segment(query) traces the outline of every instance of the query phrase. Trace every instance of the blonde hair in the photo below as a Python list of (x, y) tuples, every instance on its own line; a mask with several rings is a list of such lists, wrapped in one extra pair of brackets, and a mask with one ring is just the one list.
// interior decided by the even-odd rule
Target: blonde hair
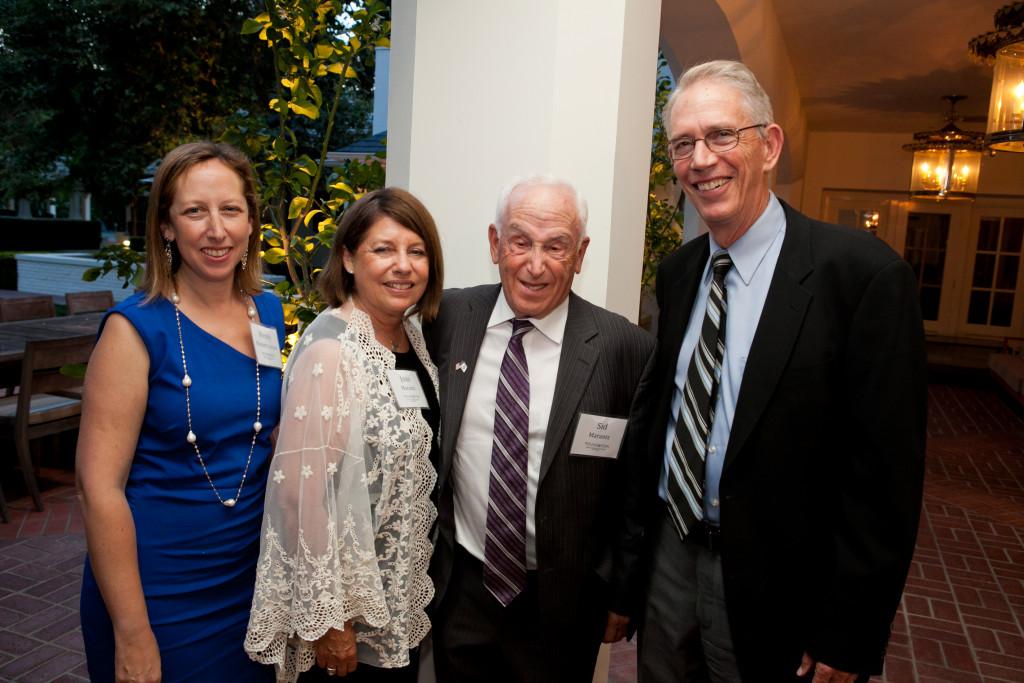
[[(161, 228), (170, 222), (169, 210), (175, 196), (179, 179), (194, 166), (213, 159), (219, 160), (238, 175), (242, 182), (251, 228), (247, 246), (248, 255), (244, 269), (240, 263), (234, 275), (234, 287), (250, 294), (261, 292), (262, 262), (260, 254), (259, 205), (254, 174), (249, 159), (239, 150), (229, 144), (201, 141), (181, 145), (170, 152), (162, 160), (155, 176), (149, 197), (146, 224), (146, 260), (145, 273), (141, 288), (147, 302), (158, 296), (169, 298), (174, 288), (173, 275), (180, 264), (180, 254), (175, 243), (165, 241)], [(172, 252), (172, 265), (169, 269), (165, 250), (168, 246)]]

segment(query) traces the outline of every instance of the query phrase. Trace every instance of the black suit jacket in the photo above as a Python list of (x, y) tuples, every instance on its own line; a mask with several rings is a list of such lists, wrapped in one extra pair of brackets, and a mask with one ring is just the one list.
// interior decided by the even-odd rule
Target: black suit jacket
[[(879, 673), (915, 543), (922, 494), (926, 416), (925, 354), (916, 279), (908, 265), (881, 241), (868, 233), (812, 221), (783, 203), (787, 223), (784, 242), (746, 364), (720, 483), (724, 591), (738, 659), (745, 681), (791, 681), (804, 651), (842, 671)], [(709, 251), (706, 235), (687, 244), (664, 260), (658, 271), (659, 347), (653, 372), (645, 378), (637, 409), (646, 417), (646, 461), (633, 470), (627, 500), (627, 518), (616, 575), (622, 608), (637, 614), (647, 568), (648, 538), (660, 518), (657, 491), (679, 350)]]
[[(587, 629), (598, 642), (605, 626), (611, 563), (610, 547), (621, 510), (622, 465), (632, 455), (623, 448), (617, 460), (568, 455), (580, 413), (627, 417), (644, 367), (652, 357), (655, 341), (652, 336), (626, 320), (570, 293), (569, 308), (539, 477), (535, 512), (538, 591), (542, 621), (537, 627), (550, 630), (555, 639), (562, 628)], [(425, 329), (431, 354), (439, 370), (442, 425), (441, 455), (438, 470), (438, 532), (431, 569), (435, 587), (435, 606), (441, 603), (449, 587), (455, 540), (452, 464), (465, 404), (487, 324), (500, 291), (498, 284), (445, 292), (438, 318)], [(468, 368), (461, 372), (455, 365), (465, 362)]]

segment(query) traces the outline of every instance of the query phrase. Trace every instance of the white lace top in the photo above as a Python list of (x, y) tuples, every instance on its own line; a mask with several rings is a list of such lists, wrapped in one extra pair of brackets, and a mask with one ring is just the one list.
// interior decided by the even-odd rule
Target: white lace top
[[(347, 619), (355, 619), (359, 663), (388, 668), (408, 665), (410, 648), (416, 647), (430, 629), (425, 610), (434, 593), (427, 572), (432, 549), (427, 536), (437, 513), (429, 497), (437, 475), (428, 458), (433, 435), (419, 408), (399, 409), (386, 372), (394, 368), (395, 356), (377, 342), (368, 315), (350, 305), (325, 311), (304, 331), (287, 364), (280, 431), (270, 471), (255, 592), (245, 645), (252, 659), (277, 666), (278, 680), (293, 681), (315, 662), (314, 642), (331, 627), (342, 630)], [(408, 320), (405, 326), (411, 345), (434, 383), (423, 391), (437, 391), (437, 374), (418, 328)]]

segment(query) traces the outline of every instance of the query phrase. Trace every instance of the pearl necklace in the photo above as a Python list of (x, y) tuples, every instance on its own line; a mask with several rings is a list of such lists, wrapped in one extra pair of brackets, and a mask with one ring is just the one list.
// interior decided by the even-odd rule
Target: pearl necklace
[[(171, 301), (174, 307), (176, 324), (184, 374), (180, 383), (184, 387), (186, 403), (186, 412), (188, 431), (186, 440), (193, 448), (206, 478), (219, 502), (224, 506), (230, 508), (235, 506), (244, 486), (258, 434), (263, 427), (260, 421), (261, 413), (261, 399), (260, 370), (258, 360), (256, 364), (256, 418), (252, 426), (253, 432), (248, 455), (242, 475), (241, 480), (234, 497), (224, 499), (210, 477), (205, 462), (198, 445), (198, 439), (193, 430), (192, 423), (190, 400), (190, 389), (192, 381), (188, 371), (182, 332), (179, 306), (180, 298), (176, 292), (172, 292)], [(252, 298), (248, 296), (247, 315), (252, 322), (256, 320), (256, 311)]]

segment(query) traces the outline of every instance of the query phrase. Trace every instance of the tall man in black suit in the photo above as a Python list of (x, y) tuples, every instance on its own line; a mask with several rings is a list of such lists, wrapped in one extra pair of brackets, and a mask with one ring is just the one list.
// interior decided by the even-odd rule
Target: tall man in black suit
[[(922, 494), (926, 401), (923, 335), (915, 276), (898, 255), (869, 233), (812, 221), (776, 198), (769, 190), (769, 176), (783, 148), (783, 131), (774, 122), (770, 101), (750, 71), (740, 63), (718, 61), (696, 66), (683, 75), (664, 112), (675, 175), (710, 230), (665, 259), (658, 271), (659, 346), (654, 367), (637, 399), (648, 419), (647, 462), (633, 472), (627, 505), (628, 517), (616, 578), (619, 589), (647, 587), (632, 614), (643, 617), (638, 650), (640, 681), (851, 681), (879, 671), (913, 551)], [(628, 599), (615, 608), (631, 610)]]
[(621, 317), (591, 304), (571, 292), (572, 277), (580, 271), (588, 243), (586, 205), (569, 183), (536, 177), (511, 186), (502, 194), (494, 224), (489, 227), (491, 259), (498, 265), (501, 283), (445, 292), (439, 315), (427, 332), (431, 353), (439, 369), (442, 416), (437, 538), (431, 570), (436, 589), (433, 640), (438, 682), (590, 682), (600, 641), (621, 637), (623, 624), (609, 621), (610, 547), (622, 504), (622, 463), (631, 455), (619, 448), (636, 387), (654, 349), (655, 339)]

